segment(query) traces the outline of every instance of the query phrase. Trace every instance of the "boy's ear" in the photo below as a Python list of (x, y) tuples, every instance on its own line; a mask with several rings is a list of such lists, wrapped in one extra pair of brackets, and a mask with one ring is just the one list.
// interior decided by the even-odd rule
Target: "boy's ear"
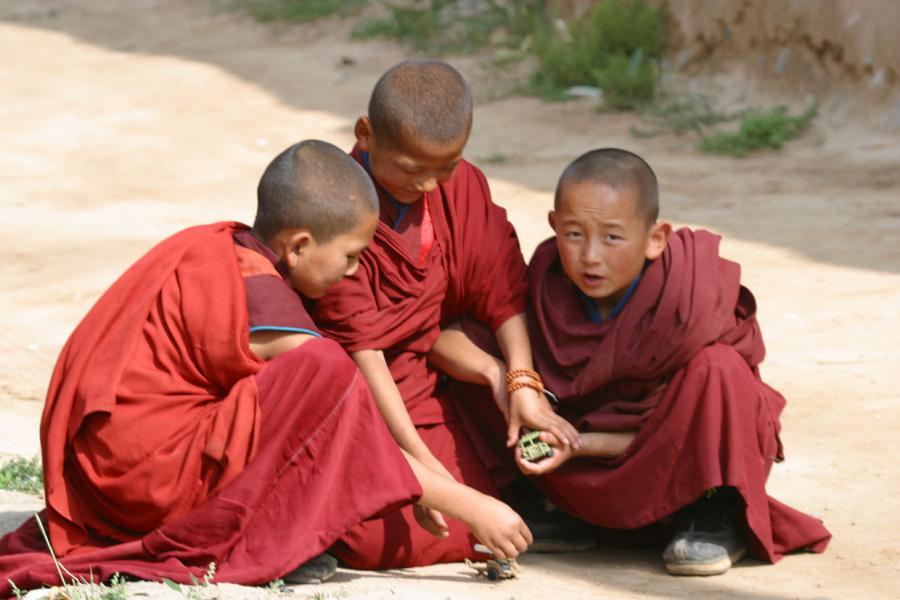
[(665, 221), (658, 221), (652, 225), (649, 237), (647, 249), (645, 256), (649, 260), (654, 260), (660, 256), (664, 251), (667, 245), (668, 238), (672, 230), (671, 224)]
[(556, 218), (555, 211), (552, 210), (548, 212), (548, 222), (551, 228), (555, 233), (556, 231)]
[(293, 267), (308, 254), (310, 249), (315, 246), (315, 241), (311, 233), (304, 229), (298, 229), (289, 233), (288, 237), (284, 246), (284, 259), (289, 267)]
[(369, 152), (372, 144), (373, 131), (368, 116), (362, 116), (357, 119), (354, 128), (354, 132), (359, 148), (364, 152)]

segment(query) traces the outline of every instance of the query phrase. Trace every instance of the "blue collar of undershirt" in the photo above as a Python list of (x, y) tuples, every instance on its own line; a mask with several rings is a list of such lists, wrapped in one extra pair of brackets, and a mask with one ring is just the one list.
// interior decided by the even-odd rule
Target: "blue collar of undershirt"
[[(392, 203), (399, 213), (392, 227), (396, 231), (411, 205), (402, 203), (385, 191), (385, 195)], [(361, 155), (364, 163), (364, 167), (372, 179), (374, 181), (376, 181), (371, 171), (369, 157), (369, 153), (361, 150)]]
[(615, 305), (606, 320), (604, 320), (596, 303), (595, 300), (586, 295), (576, 286), (575, 288), (585, 316), (594, 323), (601, 324), (616, 317), (624, 308), (625, 305), (633, 294), (641, 278), (642, 273), (638, 275), (631, 283), (624, 294)]

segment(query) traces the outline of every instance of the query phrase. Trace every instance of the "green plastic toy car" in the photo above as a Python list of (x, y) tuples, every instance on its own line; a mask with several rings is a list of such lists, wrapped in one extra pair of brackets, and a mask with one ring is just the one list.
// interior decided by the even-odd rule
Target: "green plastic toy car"
[(540, 440), (540, 431), (532, 431), (525, 434), (519, 439), (519, 443), (522, 453), (523, 459), (530, 462), (538, 462), (546, 458), (553, 456), (553, 451), (549, 444)]

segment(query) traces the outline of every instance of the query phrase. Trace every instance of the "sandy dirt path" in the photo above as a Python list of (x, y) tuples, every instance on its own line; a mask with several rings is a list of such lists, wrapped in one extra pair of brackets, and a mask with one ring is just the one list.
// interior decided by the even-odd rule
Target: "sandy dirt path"
[[(556, 178), (566, 163), (584, 150), (601, 145), (625, 146), (644, 155), (655, 166), (662, 184), (663, 216), (678, 223), (706, 227), (725, 234), (724, 253), (742, 263), (744, 280), (756, 293), (769, 352), (762, 373), (789, 401), (783, 420), (787, 461), (773, 469), (769, 489), (778, 499), (824, 518), (835, 537), (825, 555), (793, 554), (774, 567), (747, 560), (722, 577), (700, 580), (667, 577), (656, 551), (608, 549), (571, 556), (524, 556), (521, 579), (496, 585), (474, 579), (462, 564), (372, 574), (343, 570), (327, 585), (294, 589), (294, 597), (375, 598), (745, 598), (894, 598), (900, 570), (900, 462), (897, 342), (900, 332), (900, 107), (844, 97), (826, 98), (812, 132), (781, 151), (738, 160), (700, 155), (686, 137), (635, 138), (628, 133), (635, 116), (595, 113), (587, 103), (551, 104), (520, 96), (491, 101), (496, 78), (471, 58), (453, 61), (471, 77), (480, 98), (468, 158), (485, 168), (497, 201), (507, 207), (521, 237), (526, 255), (550, 232), (545, 220)], [(122, 2), (0, 1), (0, 230), (5, 242), (0, 250), (0, 404), (0, 458), (38, 453), (37, 430), (43, 394), (58, 351), (82, 315), (120, 272), (160, 238), (191, 224), (253, 217), (256, 179), (272, 155), (301, 138), (320, 137), (350, 148), (353, 124), (380, 72), (407, 54), (389, 42), (351, 42), (348, 22), (333, 21), (302, 27), (263, 26), (239, 15), (212, 10), (205, 2), (144, 1)], [(0, 491), (0, 534), (14, 527), (42, 502), (20, 494)], [(220, 586), (218, 597), (266, 597), (267, 591)], [(131, 592), (175, 597), (160, 585), (134, 584)]]

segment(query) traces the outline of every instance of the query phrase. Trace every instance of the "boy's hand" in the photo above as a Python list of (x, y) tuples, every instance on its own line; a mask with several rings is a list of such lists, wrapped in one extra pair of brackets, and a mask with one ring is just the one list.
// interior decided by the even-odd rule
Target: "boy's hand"
[(509, 417), (507, 447), (513, 447), (518, 441), (522, 426), (550, 433), (564, 445), (570, 445), (576, 449), (580, 447), (581, 442), (579, 433), (567, 420), (555, 413), (545, 396), (530, 388), (522, 388), (513, 392), (510, 396), (510, 412)]
[(570, 445), (560, 443), (557, 437), (548, 432), (542, 431), (539, 437), (540, 440), (550, 445), (553, 451), (553, 456), (544, 458), (537, 462), (526, 461), (522, 456), (522, 449), (517, 445), (515, 452), (515, 461), (522, 473), (528, 476), (532, 476), (541, 475), (552, 472), (560, 467), (573, 457), (578, 455), (577, 451)]
[(439, 511), (416, 504), (414, 504), (413, 509), (414, 515), (417, 522), (421, 527), (436, 537), (443, 538), (449, 536), (449, 528), (443, 516)]
[(471, 518), (467, 519), (467, 524), (476, 538), (491, 550), (496, 558), (503, 559), (514, 558), (526, 550), (533, 540), (531, 532), (519, 515), (504, 503), (489, 496), (483, 495), (483, 499), (477, 509), (470, 512)]

